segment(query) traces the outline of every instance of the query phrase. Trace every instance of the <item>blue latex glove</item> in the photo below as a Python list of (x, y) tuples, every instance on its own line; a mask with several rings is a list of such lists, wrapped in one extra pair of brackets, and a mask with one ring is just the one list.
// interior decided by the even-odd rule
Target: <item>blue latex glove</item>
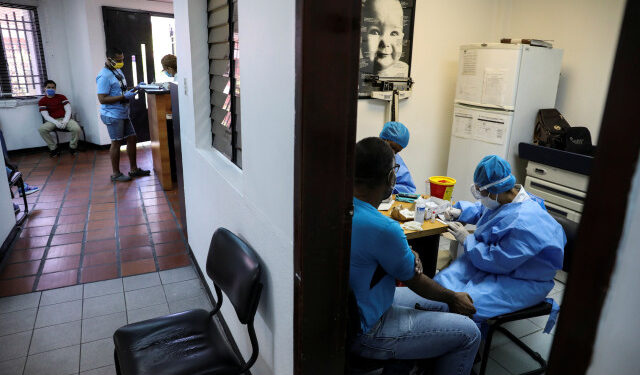
[(136, 95), (136, 93), (134, 89), (130, 89), (132, 90), (127, 91), (123, 94), (125, 99), (130, 99)]

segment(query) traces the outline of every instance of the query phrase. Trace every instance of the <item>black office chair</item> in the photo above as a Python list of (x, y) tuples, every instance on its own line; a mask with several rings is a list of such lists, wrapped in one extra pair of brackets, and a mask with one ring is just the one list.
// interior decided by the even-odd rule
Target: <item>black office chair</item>
[[(547, 369), (547, 362), (540, 354), (529, 347), (517, 337), (503, 327), (504, 324), (513, 321), (549, 315), (552, 309), (552, 305), (544, 301), (537, 305), (514, 312), (495, 317), (487, 320), (489, 328), (486, 336), (479, 375), (484, 375), (486, 370), (493, 335), (495, 331), (499, 331), (518, 346), (541, 366), (537, 369), (520, 374), (521, 375), (532, 375), (543, 374)], [(562, 226), (565, 232), (567, 238), (567, 242), (565, 246), (565, 262), (571, 257), (566, 255), (572, 253), (577, 230), (578, 224), (563, 217), (553, 216)]]
[[(62, 129), (56, 128), (52, 130), (56, 138), (56, 144), (58, 148), (59, 146), (59, 133), (69, 133), (69, 130), (65, 129)], [(77, 121), (75, 113), (73, 114), (72, 114), (71, 118), (77, 122), (80, 128), (82, 133), (82, 137), (81, 141), (84, 143), (82, 144), (86, 143), (86, 136), (84, 128), (81, 124)], [(81, 145), (78, 141), (78, 148), (79, 150)], [(43, 119), (43, 123), (47, 121)]]
[(5, 166), (11, 170), (11, 172), (8, 177), (8, 180), (11, 198), (14, 199), (13, 186), (17, 187), (19, 191), (23, 198), (24, 206), (23, 216), (22, 216), (17, 224), (21, 225), (24, 220), (27, 216), (29, 211), (27, 199), (25, 191), (24, 182), (21, 172), (17, 169), (18, 167), (10, 161), (4, 137), (2, 132), (0, 129), (0, 146), (2, 150), (5, 162)]
[[(217, 304), (211, 312), (200, 309), (182, 312), (127, 325), (118, 329), (113, 335), (115, 346), (114, 354), (117, 374), (140, 374), (186, 375), (197, 374), (244, 374), (255, 362), (258, 355), (258, 344), (253, 324), (262, 289), (261, 276), (261, 266), (253, 249), (234, 234), (223, 228), (219, 228), (214, 234), (211, 242), (206, 266), (207, 274), (213, 281), (217, 297)], [(240, 322), (247, 325), (253, 351), (249, 360), (245, 363), (241, 355), (234, 350), (231, 343), (232, 338), (228, 338), (214, 315), (219, 311), (223, 300), (222, 291), (227, 295), (235, 309)]]

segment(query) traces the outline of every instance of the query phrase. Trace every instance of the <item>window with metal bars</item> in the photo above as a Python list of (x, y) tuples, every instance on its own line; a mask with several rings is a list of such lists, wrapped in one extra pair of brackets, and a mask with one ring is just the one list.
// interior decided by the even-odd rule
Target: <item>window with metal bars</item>
[(0, 98), (16, 98), (43, 95), (43, 84), (46, 79), (46, 71), (37, 12), (35, 7), (17, 5), (0, 2)]
[(211, 116), (212, 146), (221, 152), (240, 168), (242, 167), (242, 161), (240, 111), (239, 43), (238, 36), (237, 7), (237, 0), (208, 0), (208, 26), (209, 62)]

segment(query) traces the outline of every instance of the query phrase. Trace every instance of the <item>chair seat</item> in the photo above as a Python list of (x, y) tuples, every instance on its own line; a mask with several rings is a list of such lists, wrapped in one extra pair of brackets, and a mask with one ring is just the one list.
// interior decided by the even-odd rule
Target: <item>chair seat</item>
[(197, 309), (165, 316), (127, 325), (118, 329), (114, 334), (115, 349), (118, 365), (122, 374), (187, 374), (191, 375), (204, 374), (238, 374), (242, 365), (237, 355), (216, 322), (206, 310)]
[(489, 324), (504, 323), (511, 321), (524, 319), (546, 315), (550, 314), (553, 306), (549, 303), (544, 301), (533, 306), (516, 311), (511, 313), (505, 314), (491, 318), (488, 321)]

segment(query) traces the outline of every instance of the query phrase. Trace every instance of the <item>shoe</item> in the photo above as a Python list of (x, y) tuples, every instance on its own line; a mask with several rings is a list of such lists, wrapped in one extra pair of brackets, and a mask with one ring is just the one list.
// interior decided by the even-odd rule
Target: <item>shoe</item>
[(150, 171), (149, 170), (145, 170), (138, 168), (135, 170), (133, 170), (128, 173), (130, 177), (139, 177), (148, 176), (150, 175)]
[(71, 148), (70, 147), (69, 152), (71, 156), (75, 156), (77, 153), (78, 152), (77, 149)]
[(111, 176), (111, 181), (114, 182), (126, 182), (131, 181), (131, 177), (125, 175), (121, 173), (119, 173), (119, 174)]
[[(24, 189), (25, 195), (29, 195), (39, 191), (39, 187), (35, 186), (28, 185), (27, 183), (24, 183)], [(19, 195), (21, 197), (22, 197), (22, 193), (21, 189), (18, 189)]]
[(20, 211), (20, 206), (18, 204), (14, 203), (13, 202), (14, 214), (17, 215)]
[(52, 158), (60, 155), (60, 153), (58, 149), (57, 148), (53, 150), (50, 150), (49, 153), (49, 157), (53, 157)]

